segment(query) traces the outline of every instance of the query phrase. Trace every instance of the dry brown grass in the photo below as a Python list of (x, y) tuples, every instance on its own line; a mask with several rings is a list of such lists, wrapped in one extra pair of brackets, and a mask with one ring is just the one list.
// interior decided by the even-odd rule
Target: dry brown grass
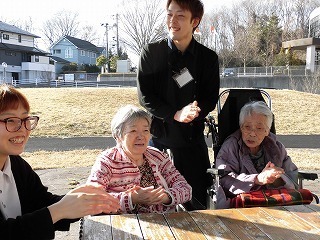
[[(34, 136), (96, 136), (110, 135), (110, 122), (112, 117), (119, 107), (129, 103), (139, 106), (136, 88), (23, 88), (21, 90), (28, 98), (32, 107), (32, 113), (40, 116), (40, 121), (38, 127), (32, 134)], [(266, 90), (271, 95), (273, 111), (275, 115), (276, 123), (277, 133), (282, 135), (291, 134), (320, 134), (320, 116), (319, 112), (320, 104), (320, 95), (312, 94), (289, 90)]]
[(32, 109), (32, 114), (40, 115), (40, 121), (36, 130), (31, 134), (34, 136), (58, 136), (62, 137), (79, 136), (99, 136), (110, 135), (110, 123), (113, 116), (119, 107), (129, 103), (138, 105), (136, 90), (135, 88), (28, 88), (20, 90), (26, 95), (30, 102)]
[[(32, 109), (32, 114), (40, 115), (40, 121), (37, 129), (33, 131), (32, 136), (44, 136), (48, 137), (53, 136), (63, 137), (82, 136), (110, 136), (110, 122), (112, 117), (119, 107), (129, 103), (139, 106), (137, 95), (136, 88), (22, 88), (21, 91), (26, 95), (30, 102)], [(272, 106), (275, 116), (277, 133), (282, 135), (299, 134), (305, 135), (312, 134), (320, 134), (320, 116), (319, 112), (320, 104), (320, 96), (315, 94), (306, 93), (289, 90), (267, 90), (272, 99)], [(46, 152), (42, 151), (33, 153), (24, 153), (23, 155), (30, 162), (33, 167), (38, 168), (68, 167), (77, 166), (91, 166), (98, 153), (101, 149), (95, 150), (78, 150), (63, 152)], [(309, 169), (320, 169), (320, 149), (288, 149), (288, 152), (300, 168)], [(217, 115), (214, 110), (213, 115)]]

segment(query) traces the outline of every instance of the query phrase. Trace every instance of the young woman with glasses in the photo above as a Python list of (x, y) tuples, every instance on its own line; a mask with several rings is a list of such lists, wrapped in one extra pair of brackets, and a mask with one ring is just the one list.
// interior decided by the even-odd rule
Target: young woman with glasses
[(30, 135), (30, 131), (34, 130), (38, 123), (39, 117), (30, 115), (30, 107), (26, 97), (13, 87), (8, 85), (1, 85), (0, 88), (0, 238), (8, 240), (13, 239), (53, 239), (55, 230), (67, 231), (69, 228), (70, 223), (86, 215), (94, 214), (116, 212), (120, 206), (119, 201), (100, 188), (89, 185), (83, 185), (69, 192), (64, 196), (55, 195), (47, 191), (47, 187), (43, 186), (39, 177), (27, 162), (19, 156), (23, 151)]

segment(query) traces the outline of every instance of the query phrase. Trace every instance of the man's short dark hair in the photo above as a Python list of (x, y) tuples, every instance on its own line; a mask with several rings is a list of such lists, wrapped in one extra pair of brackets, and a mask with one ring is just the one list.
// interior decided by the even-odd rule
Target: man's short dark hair
[[(196, 18), (198, 18), (200, 23), (204, 13), (204, 8), (203, 4), (201, 0), (167, 0), (166, 8), (168, 11), (169, 6), (173, 1), (177, 3), (183, 10), (187, 10), (191, 12), (192, 16), (192, 20)], [(196, 25), (195, 29), (197, 27)]]

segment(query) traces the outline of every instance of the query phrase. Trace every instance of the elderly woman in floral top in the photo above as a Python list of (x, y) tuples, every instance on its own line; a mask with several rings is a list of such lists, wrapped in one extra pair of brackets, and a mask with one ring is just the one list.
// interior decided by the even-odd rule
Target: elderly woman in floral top
[(166, 212), (173, 212), (178, 204), (184, 203), (191, 200), (192, 190), (190, 186), (174, 166), (168, 155), (154, 148), (147, 145), (151, 136), (150, 131), (151, 118), (145, 111), (132, 105), (128, 105), (119, 109), (111, 123), (112, 136), (118, 141), (116, 146), (101, 153), (93, 166), (87, 182), (94, 182), (104, 186), (105, 190), (119, 199), (121, 207), (121, 213), (142, 213), (155, 212), (159, 213)]

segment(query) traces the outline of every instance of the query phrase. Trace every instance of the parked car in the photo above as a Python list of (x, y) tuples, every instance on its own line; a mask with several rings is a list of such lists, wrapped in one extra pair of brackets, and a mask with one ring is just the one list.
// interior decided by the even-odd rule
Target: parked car
[(236, 76), (236, 72), (234, 68), (227, 68), (223, 69), (223, 70), (221, 74), (222, 77), (229, 77)]

